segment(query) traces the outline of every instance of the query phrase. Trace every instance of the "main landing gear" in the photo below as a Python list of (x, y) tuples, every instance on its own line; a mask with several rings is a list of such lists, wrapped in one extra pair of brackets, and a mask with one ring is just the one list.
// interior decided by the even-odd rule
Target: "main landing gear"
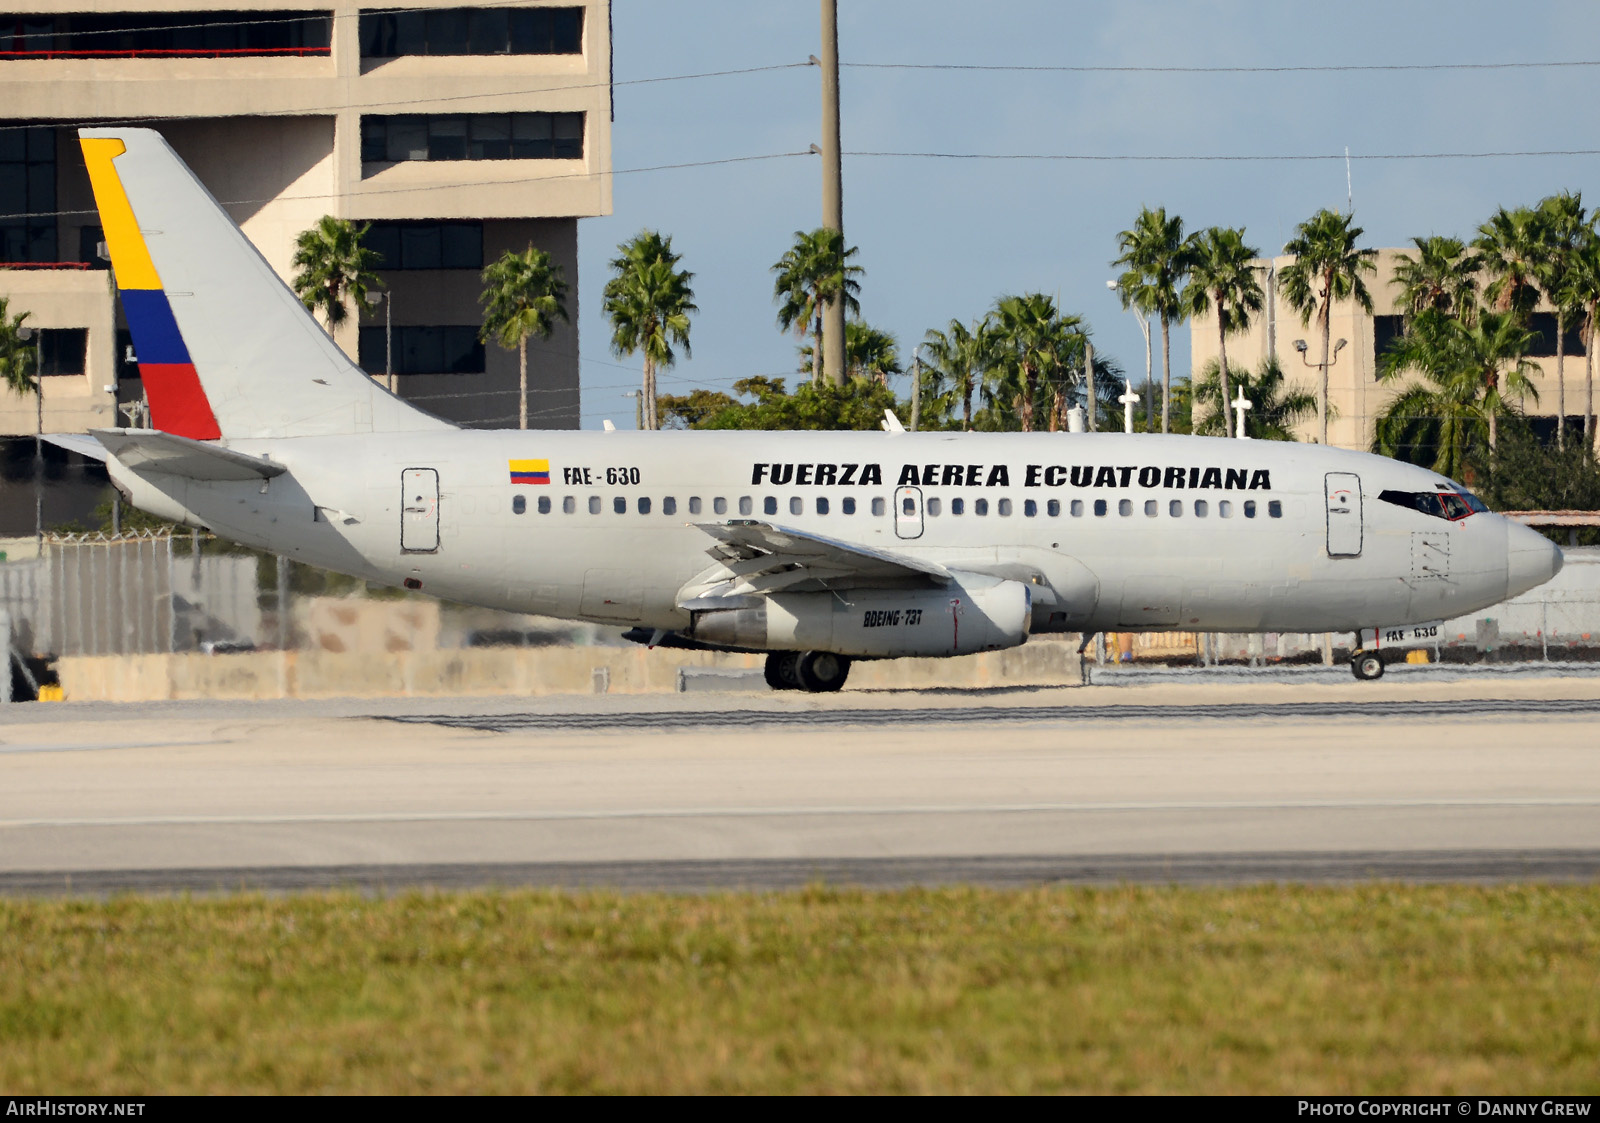
[(1351, 668), (1354, 675), (1358, 680), (1368, 681), (1375, 680), (1382, 677), (1385, 665), (1378, 653), (1369, 651), (1356, 651), (1351, 659)]
[(850, 661), (848, 657), (827, 652), (776, 652), (768, 656), (764, 668), (765, 680), (773, 690), (802, 690), (813, 693), (834, 692), (842, 688), (848, 675)]

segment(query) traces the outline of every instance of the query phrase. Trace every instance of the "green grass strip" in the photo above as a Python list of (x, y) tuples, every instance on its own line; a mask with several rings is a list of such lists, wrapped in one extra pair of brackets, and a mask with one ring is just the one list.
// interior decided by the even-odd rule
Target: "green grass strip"
[(1600, 1090), (1600, 886), (1487, 887), (1367, 885), (1345, 888), (933, 890), (674, 895), (494, 891), (367, 897), (354, 894), (0, 901), (0, 1087), (9, 1093), (416, 1092), (923, 1092), (1594, 1093)]

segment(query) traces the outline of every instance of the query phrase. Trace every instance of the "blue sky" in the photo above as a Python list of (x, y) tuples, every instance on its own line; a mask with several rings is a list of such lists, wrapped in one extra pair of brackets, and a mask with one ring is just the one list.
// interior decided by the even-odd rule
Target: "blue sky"
[[(1467, 235), (1498, 205), (1529, 203), (1558, 190), (1586, 190), (1600, 204), (1600, 156), (1371, 161), (1373, 154), (1600, 149), (1595, 123), (1600, 68), (1196, 74), (1158, 72), (1076, 74), (852, 69), (851, 63), (1146, 67), (1364, 66), (1600, 61), (1600, 4), (1533, 0), (1518, 5), (1357, 0), (1335, 6), (1216, 0), (1207, 3), (839, 0), (843, 147), (848, 152), (1241, 156), (1351, 153), (1354, 208), (1368, 245), (1398, 245), (1428, 232)], [(670, 234), (694, 277), (693, 355), (662, 375), (662, 392), (727, 388), (739, 377), (793, 373), (796, 341), (776, 328), (770, 269), (797, 231), (820, 225), (820, 163), (814, 155), (630, 174), (627, 169), (804, 151), (820, 137), (818, 68), (629, 85), (630, 80), (801, 62), (820, 49), (816, 0), (762, 3), (745, 0), (615, 0), (614, 215), (579, 223), (583, 426), (630, 425), (639, 364), (612, 356), (600, 296), (616, 244), (646, 226)], [(1181, 214), (1189, 228), (1243, 224), (1249, 244), (1276, 253), (1298, 223), (1320, 207), (1346, 204), (1344, 162), (964, 161), (845, 156), (844, 217), (848, 240), (861, 248), (863, 317), (899, 337), (904, 358), (928, 328), (978, 317), (1003, 293), (1044, 290), (1091, 324), (1097, 346), (1143, 380), (1143, 341), (1134, 319), (1105, 288), (1117, 239), (1144, 203)], [(1188, 370), (1187, 327), (1174, 329), (1174, 372)]]

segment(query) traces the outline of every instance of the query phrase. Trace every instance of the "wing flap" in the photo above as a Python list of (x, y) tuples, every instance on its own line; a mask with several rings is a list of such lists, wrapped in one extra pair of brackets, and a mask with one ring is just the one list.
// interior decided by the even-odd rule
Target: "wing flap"
[(270, 479), (283, 473), (285, 466), (258, 457), (231, 450), (209, 442), (202, 442), (156, 430), (126, 429), (101, 429), (90, 432), (111, 456), (130, 469), (142, 473), (161, 473), (199, 481), (241, 481)]
[(937, 563), (756, 520), (733, 520), (723, 523), (693, 524), (717, 542), (707, 551), (722, 564), (683, 592), (685, 598), (762, 595), (805, 588), (844, 588), (881, 585), (945, 586), (953, 579), (950, 571)]

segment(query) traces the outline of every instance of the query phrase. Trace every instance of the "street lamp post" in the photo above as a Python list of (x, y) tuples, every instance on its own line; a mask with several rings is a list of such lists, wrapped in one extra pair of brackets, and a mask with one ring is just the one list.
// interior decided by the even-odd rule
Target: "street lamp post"
[(1342, 338), (1337, 340), (1326, 365), (1309, 363), (1308, 346), (1304, 339), (1295, 340), (1293, 346), (1300, 356), (1304, 365), (1309, 369), (1315, 369), (1319, 371), (1321, 390), (1321, 440), (1324, 445), (1328, 444), (1327, 421), (1329, 386), (1329, 371), (1336, 364), (1339, 353), (1349, 342)]
[(391, 293), (387, 291), (367, 293), (365, 298), (369, 306), (374, 307), (381, 301), (385, 309), (385, 386), (391, 393), (395, 393), (395, 385), (392, 358), (392, 306)]
[(36, 402), (36, 429), (33, 468), (36, 516), (36, 550), (42, 555), (43, 460), (42, 451), (42, 338), (33, 327), (24, 326), (17, 329), (17, 337), (25, 342), (34, 340), (35, 367), (34, 390)]
[[(1144, 315), (1130, 305), (1128, 309), (1135, 317), (1141, 329), (1144, 338), (1146, 351), (1146, 383), (1147, 429), (1154, 432), (1154, 415), (1152, 339), (1150, 323)], [(1120, 290), (1119, 281), (1112, 279), (1106, 282), (1108, 290), (1115, 292)]]

